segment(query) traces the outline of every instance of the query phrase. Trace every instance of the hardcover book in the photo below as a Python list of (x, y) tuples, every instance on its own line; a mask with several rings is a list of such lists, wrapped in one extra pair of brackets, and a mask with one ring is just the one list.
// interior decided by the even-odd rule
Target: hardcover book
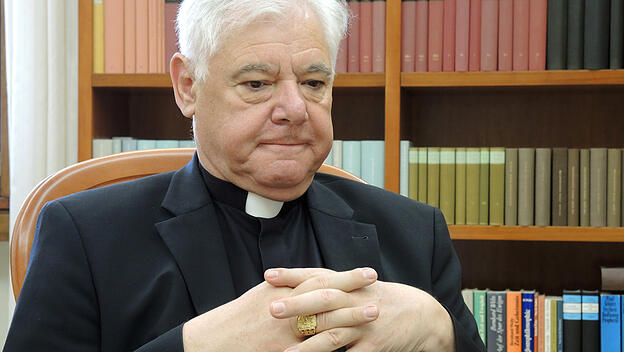
[(534, 351), (534, 340), (533, 340), (535, 333), (534, 334), (535, 326), (534, 320), (535, 312), (535, 291), (522, 291), (522, 327), (523, 331), (522, 336), (522, 351)]
[(456, 25), (456, 0), (444, 0), (444, 10), (443, 33), (443, 72), (453, 72), (455, 69), (455, 47)]
[(414, 0), (403, 0), (401, 3), (401, 24), (402, 28), (401, 35), (401, 49), (402, 53), (401, 68), (401, 72), (414, 72), (415, 65), (414, 67), (416, 28), (416, 6), (417, 2)]
[(343, 165), (343, 169), (358, 177), (361, 177), (361, 141), (343, 141), (343, 155), (342, 159)]
[(506, 314), (507, 310), (506, 303), (506, 291), (487, 291), (486, 295), (487, 299), (487, 351), (492, 352), (505, 351), (507, 344), (506, 339), (507, 335), (506, 328)]
[(490, 184), (489, 177), (489, 166), (490, 168), (489, 157), (490, 157), (489, 148), (485, 147), (486, 148), (480, 148), (479, 181), (479, 225), (489, 225), (489, 188)]
[(122, 0), (108, 0), (103, 2), (104, 16), (104, 71), (107, 73), (124, 73), (124, 67), (124, 4)]
[(582, 338), (581, 336), (582, 344), (582, 352), (600, 352), (600, 341), (599, 296), (598, 291), (591, 291), (581, 290), (582, 308), (581, 307), (582, 314)]
[(175, 24), (176, 19), (179, 6), (179, 0), (165, 0), (165, 25), (165, 58), (164, 56), (165, 71), (168, 72), (170, 67), (169, 63), (172, 57), (178, 50), (176, 31)]
[(580, 219), (580, 225), (585, 227), (590, 226), (590, 153), (589, 149), (580, 149), (580, 188), (579, 192), (580, 194), (579, 203), (580, 209), (579, 213)]
[(607, 152), (607, 200), (607, 227), (619, 227), (621, 224), (621, 191), (622, 175), (621, 170), (622, 154), (620, 149), (609, 148)]
[(94, 73), (104, 73), (104, 13), (103, 0), (93, 0), (93, 70)]
[(548, 0), (547, 18), (547, 53), (546, 57), (548, 70), (561, 70), (566, 69), (567, 43), (567, 7), (568, 5), (567, 0)]
[(473, 289), (462, 289), (461, 293), (465, 304), (472, 314), (474, 315), (474, 310), (473, 306), (474, 304), (474, 299), (473, 295), (474, 291)]
[(136, 19), (135, 23), (136, 27), (135, 29), (136, 39), (135, 57), (136, 63), (136, 73), (149, 73), (149, 34), (148, 11), (148, 0), (136, 0)]
[(563, 345), (565, 349), (565, 352), (581, 352), (582, 335), (581, 314), (581, 294), (580, 290), (563, 290)]
[(487, 339), (487, 311), (486, 294), (486, 290), (474, 290), (473, 295), (473, 302), (474, 316), (476, 321), (479, 334), (485, 346), (486, 345)]
[(400, 143), (400, 194), (407, 197), (409, 196), (409, 150), (411, 146), (411, 142), (408, 140), (401, 140)]
[(455, 154), (455, 192), (456, 190), (455, 199), (455, 224), (461, 225), (466, 224), (466, 148), (457, 148)]
[(534, 204), (535, 160), (535, 148), (519, 148), (518, 153), (518, 225), (525, 226), (530, 226), (534, 225)]
[(439, 202), (440, 188), (440, 147), (428, 147), (427, 150), (427, 204), (439, 208), (440, 204)]
[(510, 226), (518, 225), (518, 148), (507, 148), (505, 152), (505, 190), (504, 194), (505, 200), (505, 209), (504, 213), (505, 221), (505, 225)]
[(381, 73), (385, 71), (385, 28), (386, 4), (385, 0), (373, 0), (372, 7), (373, 5), (373, 33), (372, 46), (373, 64), (372, 71)]
[(514, 0), (513, 21), (513, 71), (526, 71), (529, 67), (528, 55), (529, 51), (529, 16), (530, 8), (529, 0)]
[(466, 224), (471, 225), (479, 225), (479, 199), (480, 193), (479, 189), (480, 185), (480, 153), (479, 148), (467, 148), (466, 157), (467, 162), (466, 165)]
[(457, 0), (456, 5), (456, 21), (455, 44), (455, 71), (460, 72), (468, 71), (469, 53), (470, 21), (470, 0)]
[(567, 54), (566, 65), (568, 70), (578, 70), (584, 68), (583, 54), (584, 48), (584, 31), (585, 9), (585, 0), (568, 0), (568, 11), (567, 50)]
[(584, 53), (584, 65), (585, 69), (609, 69), (609, 43), (610, 21), (610, 0), (590, 0), (585, 2)]
[(519, 291), (508, 291), (507, 294), (506, 310), (507, 318), (506, 327), (507, 331), (506, 342), (507, 342), (506, 349), (507, 352), (522, 352), (522, 293)]
[(610, 23), (609, 66), (610, 69), (622, 69), (624, 66), (624, 0), (611, 0)]
[(489, 225), (504, 225), (505, 193), (505, 148), (490, 148), (490, 168), (489, 217)]
[(408, 186), (409, 194), (409, 198), (416, 200), (418, 200), (418, 148), (414, 147), (410, 147), (409, 152), (409, 188)]
[(499, 0), (498, 45), (498, 71), (511, 71), (513, 67), (512, 63), (513, 59), (512, 51), (513, 47), (513, 24), (514, 20), (513, 11), (513, 0)]
[(360, 1), (360, 43), (359, 47), (360, 51), (359, 55), (360, 65), (359, 63), (360, 72), (368, 73), (372, 72), (372, 46), (373, 28), (372, 24), (373, 16), (373, 11), (372, 2), (369, 0)]
[(442, 72), (443, 41), (443, 31), (444, 9), (444, 0), (428, 0), (428, 7), (429, 14), (428, 21), (428, 72)]
[(124, 0), (124, 10), (123, 14), (124, 18), (124, 73), (135, 73), (136, 71), (136, 0)]
[(446, 220), (447, 224), (455, 224), (455, 218), (454, 214), (455, 208), (455, 152), (454, 148), (441, 148), (440, 155), (440, 208)]
[(580, 165), (580, 156), (579, 149), (571, 148), (568, 151), (568, 211), (567, 216), (568, 222), (568, 226), (579, 226), (579, 207), (580, 171), (579, 173)]
[(427, 0), (416, 0), (416, 25), (415, 48), (415, 61), (414, 63), (416, 72), (427, 72), (428, 68), (428, 26), (429, 8)]
[(551, 217), (553, 226), (568, 226), (567, 215), (568, 209), (567, 205), (568, 201), (567, 196), (568, 186), (567, 188), (568, 174), (568, 152), (567, 148), (554, 148), (552, 151), (552, 200)]
[(529, 70), (545, 70), (546, 66), (546, 43), (547, 21), (547, 0), (530, 0), (529, 31)]
[(602, 227), (606, 226), (606, 208), (607, 202), (606, 198), (607, 178), (607, 148), (591, 148), (590, 153), (590, 226), (595, 227)]
[(497, 71), (498, 41), (498, 7), (499, 3), (498, 0), (481, 0), (481, 63), (480, 61), (481, 71)]
[(347, 71), (351, 73), (355, 73), (360, 72), (359, 63), (359, 56), (360, 50), (359, 46), (360, 40), (360, 5), (359, 0), (347, 0), (352, 15), (349, 36), (347, 40), (347, 49), (348, 55)]
[(363, 140), (361, 143), (361, 176), (366, 182), (377, 187), (384, 188), (384, 177), (385, 179), (384, 165), (385, 153), (384, 155), (385, 146), (383, 140)]
[(332, 165), (338, 168), (342, 168), (342, 158), (343, 154), (342, 147), (342, 140), (334, 140), (332, 143), (332, 147), (331, 151), (332, 157)]
[(418, 201), (423, 203), (427, 203), (427, 187), (428, 183), (427, 176), (427, 167), (428, 163), (427, 158), (427, 148), (419, 147), (418, 150)]
[(622, 335), (621, 337), (622, 327), (621, 298), (619, 294), (614, 294), (602, 293), (600, 296), (600, 351), (621, 351), (621, 345)]
[(536, 148), (535, 165), (535, 226), (550, 226), (550, 213), (551, 179), (551, 149), (547, 148)]
[(469, 71), (480, 71), (481, 53), (481, 0), (470, 0), (470, 17), (469, 22), (470, 22), (469, 45)]

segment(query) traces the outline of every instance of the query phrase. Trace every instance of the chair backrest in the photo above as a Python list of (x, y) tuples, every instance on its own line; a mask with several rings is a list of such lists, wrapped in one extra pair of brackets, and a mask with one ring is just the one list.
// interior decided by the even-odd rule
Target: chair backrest
[[(21, 207), (15, 222), (11, 241), (10, 260), (12, 280), (12, 286), (15, 299), (17, 299), (23, 283), (27, 268), (34, 236), (36, 223), (40, 211), (46, 202), (77, 192), (135, 179), (163, 172), (176, 170), (184, 166), (192, 158), (195, 148), (174, 148), (172, 149), (157, 149), (122, 153), (89, 160), (72, 165), (48, 177), (39, 183), (29, 194)], [(362, 182), (359, 178), (341, 169), (324, 164), (318, 171), (339, 176)]]

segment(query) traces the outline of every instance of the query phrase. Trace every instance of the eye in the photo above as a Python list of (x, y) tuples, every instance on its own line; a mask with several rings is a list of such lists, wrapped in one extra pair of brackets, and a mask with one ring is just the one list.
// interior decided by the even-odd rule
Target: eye
[(254, 90), (257, 90), (262, 88), (267, 84), (261, 81), (249, 81), (244, 83), (245, 85)]
[(325, 82), (318, 80), (308, 80), (310, 81), (306, 81), (303, 83), (310, 87), (315, 89), (320, 88), (325, 85)]

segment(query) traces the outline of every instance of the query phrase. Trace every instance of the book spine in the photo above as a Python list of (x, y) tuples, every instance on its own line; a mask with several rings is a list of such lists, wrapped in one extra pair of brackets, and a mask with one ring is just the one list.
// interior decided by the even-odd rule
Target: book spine
[(360, 0), (360, 42), (359, 47), (360, 51), (359, 56), (360, 64), (359, 62), (360, 72), (368, 73), (372, 72), (372, 48), (373, 26), (372, 28), (373, 12), (372, 1), (368, 0)]
[(490, 181), (489, 204), (489, 225), (504, 225), (505, 191), (505, 148), (490, 148)]
[(529, 67), (529, 59), (528, 55), (529, 51), (529, 13), (530, 9), (529, 4), (529, 0), (514, 0), (513, 19), (513, 71), (526, 71)]
[(568, 212), (567, 216), (568, 222), (568, 226), (579, 226), (579, 195), (580, 183), (579, 179), (580, 175), (579, 168), (580, 170), (580, 158), (579, 149), (572, 148), (568, 150)]
[(428, 1), (424, 0), (416, 1), (416, 17), (415, 51), (415, 72), (426, 72), (428, 69), (428, 24), (429, 10)]
[(427, 203), (427, 186), (428, 182), (427, 175), (427, 169), (428, 165), (427, 156), (427, 148), (419, 147), (418, 150), (418, 201), (423, 203)]
[(471, 313), (472, 314), (474, 315), (474, 290), (472, 289), (462, 289), (461, 292), (464, 302), (464, 303)]
[(580, 152), (580, 171), (579, 208), (580, 226), (585, 227), (590, 226), (590, 153), (589, 149), (581, 149)]
[(407, 197), (409, 196), (409, 150), (412, 143), (408, 140), (401, 140), (400, 143), (400, 194)]
[(489, 157), (490, 157), (489, 148), (480, 148), (479, 180), (479, 225), (489, 225), (489, 166), (490, 168)]
[(498, 33), (499, 31), (498, 40), (498, 71), (511, 71), (513, 67), (512, 63), (513, 35), (513, 24), (514, 20), (513, 11), (513, 0), (499, 0), (499, 10)]
[(582, 352), (600, 352), (600, 342), (599, 295), (597, 291), (585, 291), (583, 290), (581, 295), (582, 303), (581, 312), (582, 310), (582, 338), (581, 336), (582, 344)]
[(104, 57), (105, 73), (124, 73), (124, 19), (123, 15), (124, 11), (124, 5), (122, 0), (108, 0), (103, 2), (104, 10)]
[(126, 137), (121, 140), (122, 144), (122, 152), (132, 151), (137, 150), (137, 140), (130, 137)]
[(444, 10), (443, 14), (444, 18), (443, 23), (443, 72), (453, 72), (455, 68), (455, 47), (456, 25), (456, 0), (444, 0)]
[(372, 71), (378, 73), (385, 72), (385, 27), (386, 5), (385, 0), (380, 1), (376, 0), (372, 2), (373, 12), (372, 25), (373, 29), (372, 48), (373, 61), (372, 66)]
[(440, 155), (440, 208), (446, 220), (447, 224), (455, 224), (455, 218), (454, 214), (455, 208), (455, 152), (454, 148), (441, 148)]
[(359, 56), (360, 48), (359, 50), (360, 36), (360, 4), (359, 0), (349, 0), (348, 3), (350, 11), (352, 15), (352, 22), (350, 26), (350, 33), (347, 41), (348, 59), (347, 71), (351, 73), (355, 73), (360, 72), (359, 63)]
[(455, 156), (455, 177), (456, 183), (455, 188), (456, 192), (455, 197), (455, 224), (461, 225), (466, 224), (466, 148), (457, 148)]
[(522, 327), (523, 331), (522, 336), (522, 352), (530, 352), (534, 350), (534, 332), (535, 326), (534, 321), (535, 311), (534, 292), (522, 292)]
[(622, 320), (621, 305), (621, 299), (619, 294), (600, 294), (600, 351), (621, 351), (621, 342), (622, 338), (621, 333), (622, 329), (621, 318)]
[(530, 0), (529, 33), (529, 70), (545, 70), (546, 66), (546, 43), (547, 21), (547, 0)]
[(547, 61), (547, 70), (562, 70), (566, 68), (567, 42), (567, 0), (548, 0), (547, 18), (547, 53), (546, 57)]
[(404, 0), (401, 3), (402, 8), (401, 13), (402, 36), (401, 37), (402, 42), (401, 45), (402, 55), (401, 68), (401, 72), (414, 72), (414, 64), (416, 37), (416, 6), (417, 2), (412, 0), (408, 1)]
[(170, 1), (172, 0), (167, 0), (165, 4), (165, 59), (164, 63), (166, 72), (170, 72), (170, 67), (169, 63), (172, 57), (178, 50), (176, 31), (175, 25), (179, 4), (178, 0)]
[(564, 329), (563, 328), (563, 300), (561, 299), (557, 301), (557, 330), (556, 351), (559, 352), (563, 352)]
[(112, 139), (103, 138), (103, 139), (96, 138), (92, 140), (92, 157), (97, 158), (113, 154)]
[(622, 180), (621, 173), (621, 167), (622, 155), (620, 149), (608, 148), (607, 165), (607, 227), (619, 227), (621, 223), (621, 184)]
[(482, 0), (481, 5), (482, 14), (481, 15), (481, 61), (480, 63), (481, 71), (496, 71), (497, 67), (497, 58), (498, 50), (497, 46), (498, 42), (498, 0)]
[(149, 41), (148, 0), (136, 0), (136, 30), (135, 28), (136, 36), (136, 46), (135, 50), (136, 70), (137, 73), (149, 73)]
[(138, 139), (137, 142), (137, 150), (144, 150), (155, 149), (156, 147), (156, 140)]
[(136, 71), (136, 0), (124, 0), (124, 14), (123, 12), (124, 19), (124, 73), (135, 73)]
[(347, 72), (348, 58), (347, 44), (348, 38), (346, 37), (341, 40), (339, 47), (337, 55), (336, 66), (335, 70), (338, 74)]
[(470, 0), (457, 0), (456, 7), (456, 16), (455, 21), (456, 21), (455, 44), (455, 71), (460, 72), (468, 71), (469, 53), (470, 7)]
[(159, 0), (148, 0), (148, 73), (158, 73), (159, 69), (158, 52), (158, 6)]
[(384, 187), (384, 179), (385, 175), (384, 170), (384, 161), (385, 157), (384, 150), (384, 140), (365, 140), (361, 142), (361, 172), (362, 178), (369, 184), (382, 188)]
[(607, 165), (607, 148), (591, 148), (590, 151), (590, 220), (590, 226), (595, 227), (602, 227), (606, 226), (606, 207)]
[(489, 291), (486, 293), (487, 297), (487, 319), (488, 323), (487, 330), (487, 351), (490, 352), (504, 351), (507, 345), (506, 338), (506, 292), (502, 291)]
[(590, 0), (585, 2), (584, 45), (584, 65), (585, 69), (605, 69), (609, 68), (609, 42), (610, 20), (609, 14), (610, 10), (610, 0)]
[(486, 345), (487, 339), (487, 313), (486, 294), (486, 290), (475, 290), (473, 293), (473, 303), (474, 315), (477, 325), (479, 335), (482, 340), (484, 345)]
[(469, 23), (470, 21), (469, 46), (469, 71), (480, 71), (481, 67), (481, 15), (482, 11), (481, 6), (481, 0), (470, 0), (470, 16)]
[(342, 148), (342, 140), (334, 140), (332, 143), (332, 148), (331, 152), (332, 156), (332, 165), (338, 168), (343, 168), (342, 161), (342, 157), (343, 153)]
[(568, 222), (567, 219), (568, 203), (567, 198), (568, 164), (567, 160), (568, 152), (567, 148), (554, 148), (552, 151), (552, 192), (551, 217), (553, 226), (567, 226)]
[(427, 150), (427, 204), (439, 208), (440, 180), (440, 147), (429, 147)]
[(442, 72), (443, 29), (444, 9), (444, 0), (428, 0), (428, 7), (429, 14), (428, 21), (428, 72)]
[(161, 0), (158, 7), (158, 23), (157, 21), (158, 29), (158, 49), (159, 47), (158, 55), (158, 59), (159, 73), (163, 73), (166, 72), (165, 63), (165, 51), (166, 53), (165, 44), (165, 3)]
[(581, 352), (581, 336), (582, 332), (581, 317), (581, 295), (579, 290), (573, 291), (564, 290), (563, 295), (563, 346), (565, 346), (565, 352)]
[(530, 226), (534, 225), (534, 202), (535, 162), (535, 148), (519, 148), (518, 155), (518, 225), (525, 226)]
[(551, 352), (550, 346), (551, 342), (550, 326), (551, 322), (551, 302), (552, 298), (548, 297), (545, 297), (543, 326), (544, 324), (544, 333), (543, 337), (544, 343), (544, 347), (543, 352)]
[(179, 146), (179, 140), (156, 140), (156, 148), (178, 148)]
[(507, 317), (506, 327), (507, 331), (506, 342), (506, 352), (522, 352), (522, 293), (518, 291), (511, 291), (507, 293), (506, 311)]
[(505, 221), (505, 225), (510, 226), (518, 225), (518, 148), (507, 148), (505, 152), (505, 190), (504, 194), (505, 200), (505, 209), (504, 213)]
[(343, 156), (342, 160), (343, 164), (343, 169), (348, 172), (358, 177), (361, 177), (361, 141), (343, 141)]
[(547, 148), (536, 148), (535, 167), (535, 226), (550, 226), (550, 206), (551, 184), (551, 149)]
[(544, 298), (545, 298), (543, 294), (536, 294), (536, 304), (535, 331), (535, 352), (543, 352), (544, 346), (544, 326), (543, 322), (544, 312)]
[(568, 7), (567, 52), (566, 65), (568, 70), (578, 70), (584, 68), (583, 54), (584, 48), (584, 31), (585, 9), (585, 0), (568, 0)]
[(409, 184), (408, 188), (409, 192), (409, 198), (416, 200), (418, 200), (418, 148), (412, 146), (409, 150)]
[(480, 174), (480, 152), (478, 148), (467, 148), (466, 157), (466, 224), (471, 225), (479, 225), (479, 216)]
[(103, 0), (93, 0), (93, 70), (94, 73), (104, 73), (104, 13)]
[(609, 65), (609, 69), (620, 69), (624, 68), (624, 0), (611, 0), (610, 23)]

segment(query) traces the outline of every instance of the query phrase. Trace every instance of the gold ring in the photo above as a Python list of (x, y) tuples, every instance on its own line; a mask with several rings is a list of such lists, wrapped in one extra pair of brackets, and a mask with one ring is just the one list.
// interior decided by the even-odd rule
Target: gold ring
[(315, 313), (314, 315), (301, 316), (297, 316), (297, 327), (300, 333), (304, 336), (311, 336), (316, 334), (317, 321)]

